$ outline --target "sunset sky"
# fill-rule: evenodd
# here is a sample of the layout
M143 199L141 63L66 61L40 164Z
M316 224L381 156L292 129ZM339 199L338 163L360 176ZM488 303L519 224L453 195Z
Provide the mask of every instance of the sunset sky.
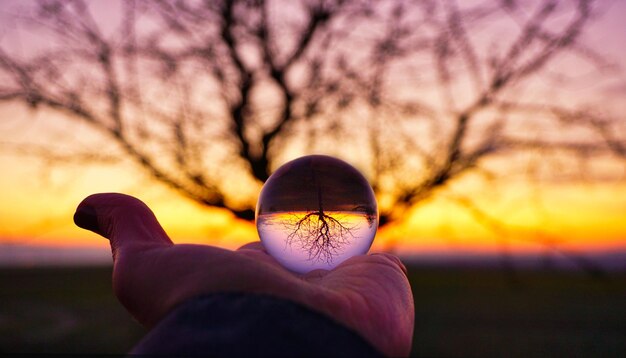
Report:
M410 210L405 219L380 230L374 242L374 251L391 247L402 254L445 253L498 253L504 245L514 253L544 252L546 242L554 242L566 249L581 252L626 251L626 174L620 180L532 183L517 178L495 184L475 184L471 178L452 185L452 193L464 194L470 192L481 210L509 225L510 229L504 241L494 232L483 225L467 210L442 195L432 197ZM0 153L0 249L7 244L64 247L98 247L104 250L109 246L105 240L74 226L72 216L78 203L89 194L101 192L121 192L136 196L147 203L175 242L193 242L233 248L258 239L254 224L236 219L226 210L205 207L185 198L152 179L138 167L129 162L86 166L81 164L48 162L29 154L18 153L14 150L3 149ZM594 77L588 77L588 84L579 91L592 89L594 95L600 97L609 92L605 105L619 112L623 122L626 108L623 100L626 96L626 32L623 17L626 12L626 1L613 1L609 11L589 28L585 36L586 42L593 43L620 68L611 81L597 84ZM20 104L0 103L0 144L24 142L61 144L67 127L49 125L43 118L51 114L45 111L33 111ZM4 21L18 2L4 1L0 5L0 46L15 46L15 34ZM626 162L616 160L605 164L626 173ZM286 160L294 159L297 154L285 153ZM29 43L21 43L21 47L28 47Z

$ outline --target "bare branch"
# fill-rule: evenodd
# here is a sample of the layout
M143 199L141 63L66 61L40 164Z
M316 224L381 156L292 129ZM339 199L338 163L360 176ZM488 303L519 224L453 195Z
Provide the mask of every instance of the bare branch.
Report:
M357 0L284 2L231 0L217 1L184 1L124 2L119 24L110 26L99 20L88 1L63 0L38 4L24 26L51 42L42 50L20 58L10 50L0 48L0 102L20 102L32 108L60 112L70 123L83 123L118 146L119 151L155 178L200 203L226 208L242 218L253 218L254 192L269 176L283 148L357 157L368 173L379 198L383 198L382 221L402 220L407 209L442 191L447 184L472 171L496 178L501 174L485 165L489 158L536 151L565 153L575 159L610 154L615 158L626 158L625 134L620 131L623 120L612 114L580 109L578 102L567 106L530 104L521 98L549 69L549 62L567 53L590 63L601 72L610 64L589 44L582 43L581 35L592 17L593 0L577 0L571 3L537 2L528 14L504 2L481 2L469 5L455 0L418 2L400 1L361 2ZM548 127L556 123L563 128L585 128L592 136L585 139L548 132ZM537 136L513 132L510 127L538 122ZM502 21L520 29L513 34L499 30ZM319 213L308 217L322 222ZM493 42L495 49L484 51Z

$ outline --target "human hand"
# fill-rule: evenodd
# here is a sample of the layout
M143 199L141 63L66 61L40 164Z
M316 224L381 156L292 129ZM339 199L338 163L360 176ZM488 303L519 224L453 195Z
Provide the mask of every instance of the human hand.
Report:
M260 242L250 243L235 251L205 245L173 244L149 208L141 201L131 196L111 193L90 195L78 207L73 220L79 227L93 231L109 239L113 256L113 289L118 299L139 322L148 327L154 326L171 310L179 304L194 297L220 292L260 293L291 300L326 315L357 332L381 352L390 356L406 356L410 353L414 322L413 299L404 266L396 256L385 254L374 254L352 257L330 271L318 270L302 275L291 273L265 252Z

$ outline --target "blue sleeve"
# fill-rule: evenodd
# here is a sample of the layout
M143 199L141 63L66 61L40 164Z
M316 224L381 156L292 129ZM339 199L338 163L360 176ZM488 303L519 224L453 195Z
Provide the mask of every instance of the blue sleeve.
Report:
M171 312L133 348L130 354L153 355L174 355L178 356L197 355L217 357L240 357L261 356L284 357L378 357L383 356L359 335L322 314L290 301L264 295L233 293L215 294L190 300L180 305Z

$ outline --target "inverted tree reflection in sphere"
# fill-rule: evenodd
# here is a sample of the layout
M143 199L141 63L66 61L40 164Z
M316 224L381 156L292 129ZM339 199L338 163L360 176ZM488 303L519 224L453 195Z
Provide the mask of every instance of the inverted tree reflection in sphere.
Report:
M266 250L284 266L292 271L303 273L316 269L331 269L352 256L364 254L369 250L375 235L378 223L377 203L372 188L360 172L345 162L329 156L313 155L299 158L285 164L272 174L263 187L258 201L256 213L256 223L260 238Z

